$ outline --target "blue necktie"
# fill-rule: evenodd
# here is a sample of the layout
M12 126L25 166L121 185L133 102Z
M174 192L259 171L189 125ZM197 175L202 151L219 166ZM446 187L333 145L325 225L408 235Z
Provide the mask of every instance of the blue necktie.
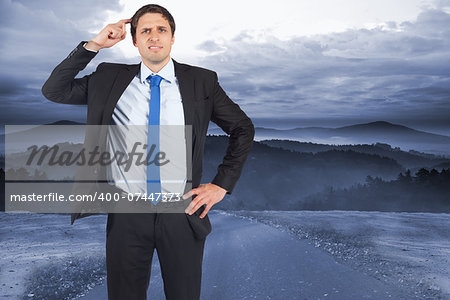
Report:
M150 151L153 147L153 155L158 154L160 151L159 135L160 115L160 84L162 77L158 75L151 75L147 77L147 81L150 81L151 91L149 109L148 127L147 146L147 154L148 156ZM161 193L160 167L153 163L147 166L147 196L152 197L151 200L155 206L160 200L162 195L156 194L154 193Z

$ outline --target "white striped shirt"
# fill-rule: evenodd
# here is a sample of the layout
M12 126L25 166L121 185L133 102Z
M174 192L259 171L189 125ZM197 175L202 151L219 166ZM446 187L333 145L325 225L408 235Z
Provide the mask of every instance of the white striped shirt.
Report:
M186 181L186 144L184 132L184 112L178 82L176 78L173 61L171 59L158 73L154 73L141 62L140 71L133 79L120 98L114 110L111 125L119 125L110 127L107 142L107 146L111 154L117 151L124 153L130 153L135 143L147 144L147 137L150 94L150 85L146 79L149 75L156 74L163 78L160 84L160 151L166 153L166 159L171 162L160 168L161 184L162 192L183 192ZM128 193L146 193L146 165L137 166L135 157L128 171L125 166L114 163L107 170L107 178L109 182ZM137 152L146 153L142 146L137 148ZM142 161L146 159L144 154Z

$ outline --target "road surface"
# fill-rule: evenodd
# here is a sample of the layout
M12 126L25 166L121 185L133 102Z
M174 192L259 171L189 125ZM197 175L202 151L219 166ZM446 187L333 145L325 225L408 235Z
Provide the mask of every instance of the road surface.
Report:
M204 258L201 299L317 299L410 299L411 296L398 289L393 285L389 285L376 279L335 261L333 257L321 250L309 244L307 240L301 240L287 233L263 224L223 214L215 214L210 217L213 228L212 233L207 237ZM155 252L152 266L150 286L148 292L148 299L164 299L163 284L158 260ZM79 299L88 300L107 299L106 283L96 287Z

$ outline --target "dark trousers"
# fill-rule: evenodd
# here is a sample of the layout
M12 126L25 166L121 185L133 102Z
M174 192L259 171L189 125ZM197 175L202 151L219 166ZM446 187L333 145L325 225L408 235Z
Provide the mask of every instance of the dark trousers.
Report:
M149 285L153 252L156 247L160 264L166 299L188 300L199 299L200 295L203 254L205 239L196 239L185 214L181 213L109 213L106 232L106 253L108 300L115 300L141 300L146 299L147 290Z

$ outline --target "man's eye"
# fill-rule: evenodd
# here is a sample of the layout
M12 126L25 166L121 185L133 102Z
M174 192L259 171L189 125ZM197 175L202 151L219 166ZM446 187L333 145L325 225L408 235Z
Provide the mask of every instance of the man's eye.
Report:
M160 28L160 32L166 32L166 29L162 28Z
M146 29L141 32L143 33L148 33L149 31L150 30Z

